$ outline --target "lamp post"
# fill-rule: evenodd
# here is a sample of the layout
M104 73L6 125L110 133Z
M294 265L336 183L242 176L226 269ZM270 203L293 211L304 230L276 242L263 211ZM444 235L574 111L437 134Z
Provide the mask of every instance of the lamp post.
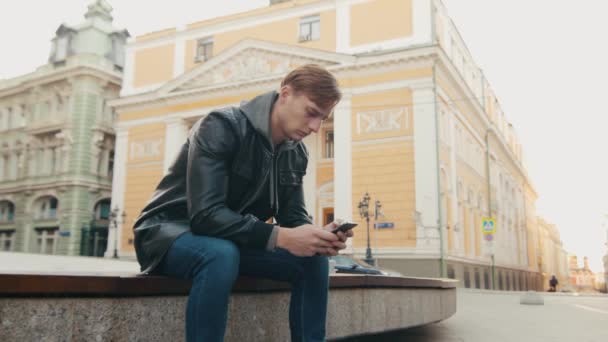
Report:
M361 218L365 218L367 226L367 242L366 255L364 261L371 265L375 265L375 261L373 258L371 249L370 238L370 227L369 223L370 219L369 207L371 196L366 192L362 200L359 202L358 207ZM381 216L381 208L382 206L379 200L375 200L375 211L374 215L376 221L378 218L378 216Z
M117 206L112 210L110 215L114 226L115 231L114 236L114 251L113 258L118 259L118 224L117 226L120 209ZM127 212L123 211L122 210L121 219L122 219L121 223L125 223L126 213Z

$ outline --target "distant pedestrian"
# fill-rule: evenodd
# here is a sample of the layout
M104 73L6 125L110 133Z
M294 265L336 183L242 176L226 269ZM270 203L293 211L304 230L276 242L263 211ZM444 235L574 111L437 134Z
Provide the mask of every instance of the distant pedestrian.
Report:
M549 281L550 289L549 287L549 292L556 292L556 287L558 284L559 283L554 274L551 279Z

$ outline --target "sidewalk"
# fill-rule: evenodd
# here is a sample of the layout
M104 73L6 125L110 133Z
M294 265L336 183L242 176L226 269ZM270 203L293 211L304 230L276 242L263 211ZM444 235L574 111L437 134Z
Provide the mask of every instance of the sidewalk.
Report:
M608 297L608 294L597 292L556 292L538 291L534 291L543 296L554 296L558 297L560 296L571 297ZM516 294L523 295L526 291L515 291L495 290L475 289L459 288L459 291L473 293L485 294L504 295L511 295Z
M43 274L64 273L88 273L111 274L138 274L140 270L138 262L115 259L93 257L67 256L36 254L13 252L0 252L0 273L39 273Z

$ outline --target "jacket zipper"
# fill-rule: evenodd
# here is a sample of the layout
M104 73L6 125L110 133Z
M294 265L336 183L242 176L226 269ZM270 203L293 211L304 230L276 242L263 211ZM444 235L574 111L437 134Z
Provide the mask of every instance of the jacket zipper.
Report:
M271 179L272 183L271 207L273 212L273 218L278 214L279 207L278 200L278 185L277 178L278 180L277 163L278 155L281 152L280 149L278 153L273 153L272 164L272 170L273 170Z
M254 202L264 188L264 186L265 182L262 182L258 187L254 193L248 200L245 204L240 207L238 212L241 213L246 208ZM272 169L268 168L267 173L266 171L263 178L266 179L271 170ZM273 155L273 161L274 159L274 152ZM272 168L272 163L271 166Z

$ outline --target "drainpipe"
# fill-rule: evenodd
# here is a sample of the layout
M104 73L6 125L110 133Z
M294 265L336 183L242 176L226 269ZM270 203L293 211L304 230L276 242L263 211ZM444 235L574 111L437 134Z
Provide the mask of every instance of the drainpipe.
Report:
M438 228L440 243L439 249L440 251L440 278L446 278L446 267L444 247L444 232L443 227L444 225L442 211L441 194L440 171L440 148L439 125L439 120L437 108L437 96L436 73L436 66L437 62L436 59L433 63L433 101L434 105L435 129L436 155L436 161L437 165L436 172L437 194L438 216L437 223L438 221Z
M525 287L527 291L528 287L527 274L529 270L530 261L529 248L529 241L530 237L528 234L528 227L526 203L526 189L524 186L523 197L523 213L524 225L526 241L525 245L526 265L526 282Z
M494 217L493 216L491 204L491 191L490 168L490 163L489 140L489 133L493 132L492 128L488 127L485 132L486 154L486 175L487 183L488 213L490 218ZM491 256L491 263L492 285L492 289L495 290L496 288L495 283L496 285L495 268L495 260L494 249L492 245Z

